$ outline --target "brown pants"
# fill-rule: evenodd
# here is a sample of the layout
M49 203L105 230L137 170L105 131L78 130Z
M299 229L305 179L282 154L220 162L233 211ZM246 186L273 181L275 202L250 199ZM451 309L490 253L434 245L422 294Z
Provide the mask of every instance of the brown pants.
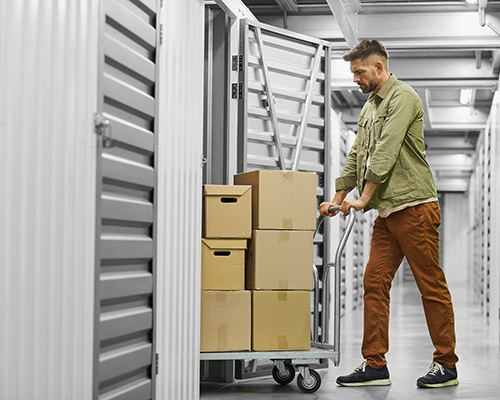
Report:
M374 223L370 255L364 277L364 337L362 347L362 353L368 364L375 368L382 368L386 363L385 355L389 348L389 334L390 288L395 275L405 255L410 266L420 292L431 340L435 348L434 361L453 369L458 359L455 353L454 315L451 297L446 281L444 273L439 264L439 235L437 231L441 217L438 202L431 202L408 208L390 215L385 219L378 217Z

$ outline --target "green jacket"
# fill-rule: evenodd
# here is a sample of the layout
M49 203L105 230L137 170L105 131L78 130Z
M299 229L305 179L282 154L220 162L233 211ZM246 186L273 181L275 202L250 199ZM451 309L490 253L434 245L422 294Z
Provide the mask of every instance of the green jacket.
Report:
M358 132L354 143L347 157L341 176L336 179L336 190L344 190L351 191L356 185L361 194L366 181L380 184L365 210L385 208L420 200L424 201L437 197L433 176L426 160L423 129L423 106L418 94L409 86L392 75L377 94L371 94L361 111L358 122ZM372 115L374 102L377 106L374 120ZM370 154L370 166L366 166L368 154Z

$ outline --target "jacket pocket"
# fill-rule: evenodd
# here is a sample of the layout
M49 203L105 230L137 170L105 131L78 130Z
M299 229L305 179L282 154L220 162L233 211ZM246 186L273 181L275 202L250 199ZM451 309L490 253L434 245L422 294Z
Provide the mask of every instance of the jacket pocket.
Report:
M403 163L399 157L396 162L395 166L391 172L391 176L379 187L379 192L378 194L381 199L390 199L403 196L412 191L415 182L414 181L413 171L410 170L404 167Z

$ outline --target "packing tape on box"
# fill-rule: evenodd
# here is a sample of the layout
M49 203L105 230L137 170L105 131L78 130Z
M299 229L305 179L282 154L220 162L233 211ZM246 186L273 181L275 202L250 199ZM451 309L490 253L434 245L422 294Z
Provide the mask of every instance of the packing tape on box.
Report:
M288 349L287 335L280 335L278 336L277 337L277 341L278 349L280 350L284 350Z
M293 219L289 218L283 218L282 221L282 228L285 229L292 230L293 228Z
M216 302L219 303L226 303L227 301L227 294L222 292L217 292L216 298Z
M217 346L219 350L226 350L228 349L227 338L228 340L227 327L227 323L222 323L224 324L219 324L217 327Z
M287 301L287 292L279 292L277 293L278 295L278 301Z
M279 235L278 239L278 243L283 244L289 243L288 242L290 238L290 232L280 232Z
M289 288L289 281L287 280L279 280L279 284L278 282L279 289L286 290Z

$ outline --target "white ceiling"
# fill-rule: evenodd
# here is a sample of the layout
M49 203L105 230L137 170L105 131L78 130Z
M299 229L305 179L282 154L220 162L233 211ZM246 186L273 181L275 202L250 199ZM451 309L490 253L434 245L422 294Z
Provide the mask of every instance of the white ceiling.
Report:
M425 129L428 160L434 172L439 191L463 191L467 189L473 162L472 158L479 133L484 129L498 81L500 62L500 1L482 0L475 4L469 4L464 0L409 1L393 0L241 0L259 21L300 33L330 41L336 45L333 63L335 74L332 82L334 107L342 112L343 118L351 129L356 130L357 115L366 98L353 83L348 64L340 57L362 39L378 39L386 46L390 54L390 71L416 89L422 98L426 112ZM459 101L461 88L472 88L469 105L463 106Z

